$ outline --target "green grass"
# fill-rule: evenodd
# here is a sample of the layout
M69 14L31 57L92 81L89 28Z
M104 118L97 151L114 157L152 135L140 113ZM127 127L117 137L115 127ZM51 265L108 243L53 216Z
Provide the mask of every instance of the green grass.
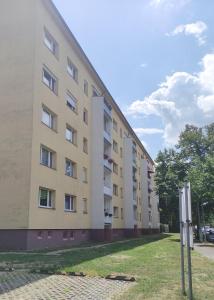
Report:
M70 271L83 272L91 276L105 276L112 273L134 275L137 279L137 283L120 299L160 299L164 300L173 299L187 299L180 295L180 247L178 235L158 235L154 236L149 236L137 239L104 245L100 244L99 247L86 247L74 248L67 252L63 252L58 255L48 255L44 252L24 254L15 254L11 253L5 254L0 254L0 263L7 262L14 264L14 267L35 268L33 267L46 266L50 269L52 265L57 265L61 270ZM193 250L192 255L194 299L213 299L214 289L214 262L201 256Z

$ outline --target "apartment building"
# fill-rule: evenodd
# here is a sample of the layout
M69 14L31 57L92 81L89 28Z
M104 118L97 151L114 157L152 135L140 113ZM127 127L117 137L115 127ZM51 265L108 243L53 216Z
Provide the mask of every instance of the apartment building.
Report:
M1 36L0 55L0 221L0 249L41 249L47 247L61 247L68 246L92 239L99 241L117 239L127 236L137 236L143 233L159 232L159 220L158 199L154 191L154 163L130 126L102 81L54 5L51 0L2 0L0 14L0 32Z

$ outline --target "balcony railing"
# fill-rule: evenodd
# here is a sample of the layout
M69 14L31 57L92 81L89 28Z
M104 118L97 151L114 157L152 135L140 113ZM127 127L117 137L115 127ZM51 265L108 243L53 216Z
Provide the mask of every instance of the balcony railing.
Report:
M112 144L112 138L111 133L108 132L104 130L104 137L106 140L107 141L111 144Z

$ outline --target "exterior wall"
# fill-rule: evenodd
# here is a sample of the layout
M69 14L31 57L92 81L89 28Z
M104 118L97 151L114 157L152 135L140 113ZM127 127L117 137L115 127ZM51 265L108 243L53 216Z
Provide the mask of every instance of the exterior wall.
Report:
M0 123L0 201L1 205L0 214L0 229L28 228L28 218L29 210L31 155L32 139L33 92L33 79L34 59L35 37L35 1L21 0L22 1L2 0L0 14L0 34L1 38L0 49Z
M86 96L83 91L83 78L87 79L90 87L93 83L89 74L77 55L72 44L68 40L56 22L52 17L49 11L44 8L42 1L37 1L36 51L35 54L35 75L34 79L35 95L33 123L32 166L32 173L30 207L30 218L29 229L40 229L44 228L51 229L57 228L64 229L85 229L90 227L90 210L87 215L83 213L82 202L83 197L88 200L88 208L90 208L90 177L89 173L90 167L90 140L91 112L90 97ZM44 187L52 189L56 191L55 204L55 209L50 209L38 208L38 201L39 187ZM56 152L56 171L40 165L40 147L41 143ZM57 96L42 83L42 68L44 64L48 67L53 74L59 79ZM53 131L41 123L42 103L57 115L57 132ZM59 45L59 60L54 56L44 44L44 26L51 33ZM64 212L64 197L65 193L76 196L77 200L77 206L76 213ZM65 157L77 163L77 179L71 178L65 175ZM66 122L77 131L77 147L65 140L65 136ZM67 72L67 57L69 57L75 64L79 71L78 82L74 81ZM68 89L78 101L78 112L75 113L66 106L66 93ZM83 184L82 180L82 167L88 168L88 182ZM88 137L88 154L83 153L83 137ZM83 110L85 107L88 111L88 127L83 121ZM92 90L89 87L89 96Z
M154 192L152 196L152 225L148 226L148 195L147 166L142 163L143 159L150 161L151 167L153 163L133 132L117 106L80 50L75 40L65 27L64 23L57 14L49 0L21 0L17 3L11 0L3 0L2 8L0 12L0 33L4 40L0 47L0 99L5 101L0 101L0 191L0 201L1 205L0 216L0 243L7 248L30 249L49 247L69 246L88 239L107 240L112 240L127 236L139 235L140 230L149 228L158 229L159 215L157 208L158 199ZM112 184L118 185L118 195L113 195L111 201L111 208L118 207L118 216L113 216L109 224L105 223L104 212L104 184L103 180L104 128L103 121L105 100L111 107L112 118L117 124L117 130L112 128L112 140L118 144L118 151L111 150L111 157L118 167L118 171L111 174ZM55 204L53 209L39 208L39 187L47 188L55 191ZM40 148L42 144L56 152L56 169L50 169L40 164ZM53 73L58 80L58 90L55 95L42 81L42 70L44 65ZM43 104L57 116L57 129L53 130L44 125L41 121ZM53 36L59 46L59 55L54 56L44 43L44 27ZM64 197L66 193L76 196L76 212L65 212L64 205ZM65 157L77 164L77 178L65 176ZM77 131L77 144L74 145L65 140L66 123ZM66 94L68 90L77 99L78 107L77 114L66 106ZM78 70L78 81L73 80L67 71L67 57L74 63ZM132 155L133 141L136 146L136 183L133 182L133 159ZM88 154L83 152L83 137L88 138ZM63 238L66 230L75 232L75 238ZM83 123L83 112L85 108L88 112L88 124ZM88 213L83 213L83 198L87 199ZM87 169L87 182L83 182L82 173L83 167ZM85 79L88 83L88 95L84 94L83 85ZM133 183L136 187L136 201L133 201ZM93 88L96 88L98 95L105 96L93 97ZM136 219L134 219L133 205L136 205ZM47 234L51 230L51 239ZM7 18L9 11L11 18ZM155 185L152 178L151 184ZM43 236L39 236L41 231Z

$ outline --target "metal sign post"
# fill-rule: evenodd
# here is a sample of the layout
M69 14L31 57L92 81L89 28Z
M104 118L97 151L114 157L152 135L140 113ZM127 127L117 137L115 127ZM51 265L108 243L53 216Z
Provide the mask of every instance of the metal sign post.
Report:
M192 224L191 211L191 207L190 188L190 184L186 183L185 184L185 192L186 208L186 212L187 236L187 250L188 268L188 276L189 294L189 299L191 300L193 299L192 290L192 276L191 259L191 251L193 247L191 247L192 245L191 246L190 228Z
M193 248L193 235L192 224L191 203L191 198L190 183L185 183L185 184L182 190L179 190L179 204L180 216L180 220L181 252L181 278L182 292L185 296L185 285L184 264L184 247L186 244L187 248L187 252L188 274L188 296L189 300L193 300L192 285L192 278L191 257L191 251Z
M180 238L181 256L181 278L182 294L185 295L186 295L185 286L185 281L184 264L184 241L183 237L184 237L183 233L184 223L182 220L182 190L179 189L179 201L180 219Z

